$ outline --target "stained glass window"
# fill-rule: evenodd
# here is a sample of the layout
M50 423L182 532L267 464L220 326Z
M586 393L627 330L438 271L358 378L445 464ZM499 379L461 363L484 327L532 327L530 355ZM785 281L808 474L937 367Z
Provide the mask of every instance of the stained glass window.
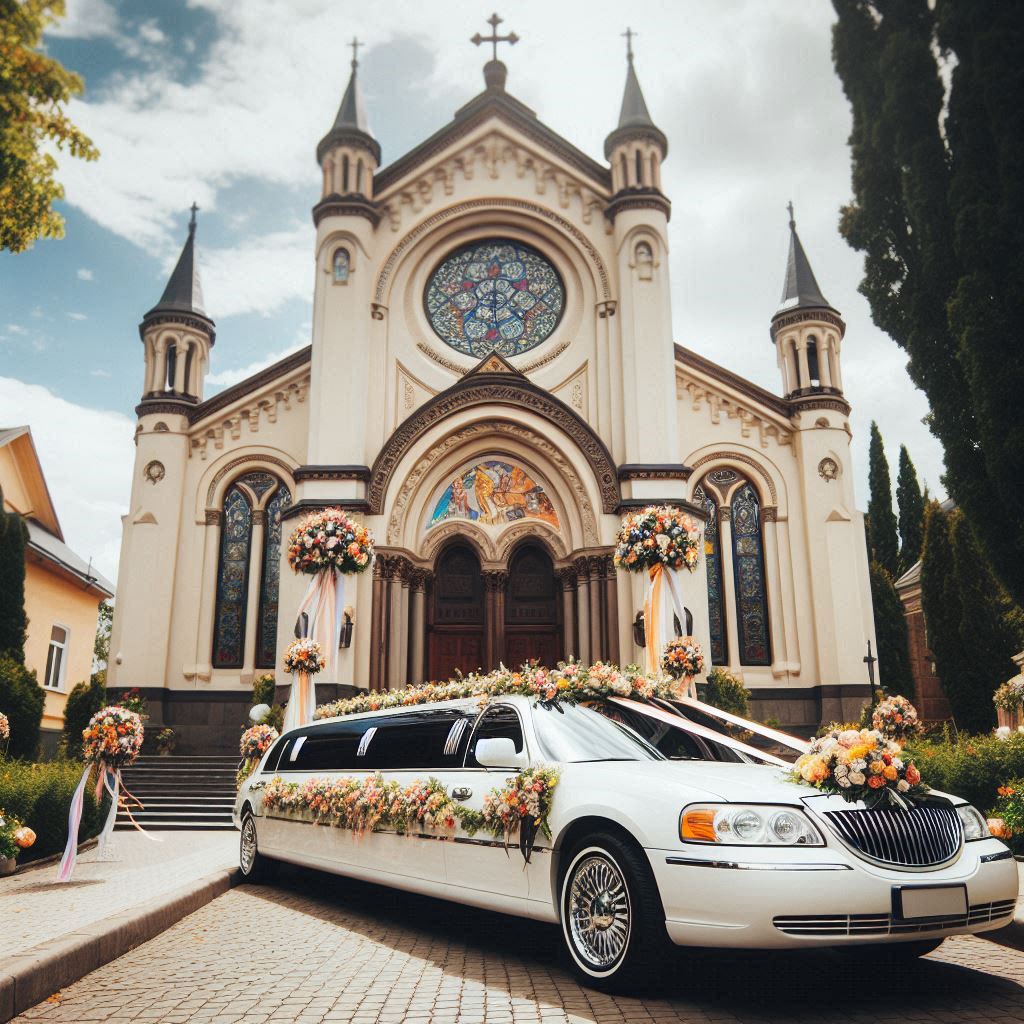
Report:
M552 334L563 312L565 293L561 279L552 264L536 250L517 241L499 239L473 243L449 255L433 273L428 283L424 299L426 314L435 332L446 344L465 354L482 358L494 351L508 358L538 346Z
M694 501L706 510L709 518L705 530L705 555L709 614L711 662L716 665L727 664L726 623L722 587L721 560L718 521L718 507L716 501L702 486L698 486L694 493Z
M212 664L216 668L242 668L244 658L245 624L252 523L252 510L249 499L236 482L228 491L224 502L217 587Z
M739 643L741 665L769 665L771 660L768 612L760 508L757 493L749 482L744 482L734 493L731 505L732 538L737 614L737 636Z
M281 513L292 503L288 487L282 484L266 506L266 521L264 538L258 619L258 631L256 647L256 668L274 668L276 661L276 647L280 570L280 548L282 531Z
M350 269L350 255L346 248L339 248L335 253L333 259L333 278L336 283L344 283L348 280Z

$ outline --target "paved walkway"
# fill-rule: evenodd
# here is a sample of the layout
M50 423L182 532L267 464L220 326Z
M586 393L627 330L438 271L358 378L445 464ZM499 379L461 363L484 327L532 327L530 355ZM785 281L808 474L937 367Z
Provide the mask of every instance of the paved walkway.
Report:
M820 1024L822 1020L856 1024L1024 1021L1024 955L979 938L951 938L928 958L893 970L867 969L854 953L838 960L813 954L734 955L684 953L664 964L665 988L636 998L604 996L580 987L562 967L558 929L316 873L285 868L275 885L236 888L153 939L21 1015L18 1022L107 1022L235 1024L350 1022L354 1024L610 1024L653 1021L728 1024Z
M22 952L173 891L237 863L238 834L234 831L224 832L152 832L161 840L156 843L137 833L115 833L112 842L114 860L100 860L97 847L79 855L73 878L67 883L56 882L57 864L20 869L15 875L0 880L0 957Z

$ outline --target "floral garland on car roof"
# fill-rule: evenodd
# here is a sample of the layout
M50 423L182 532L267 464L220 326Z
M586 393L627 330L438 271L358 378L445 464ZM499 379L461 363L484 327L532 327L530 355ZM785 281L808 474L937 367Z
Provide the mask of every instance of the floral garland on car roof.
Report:
M538 832L551 839L548 821L552 795L559 776L555 769L540 767L522 771L485 795L481 812L457 803L437 778L418 779L404 786L378 772L361 780L349 776L335 779L310 778L300 783L287 781L276 775L262 791L263 810L285 814L308 813L316 823L347 829L359 834L380 830L392 830L402 834L431 831L453 832L461 824L470 835L485 830L508 846L518 832L520 850L528 864Z

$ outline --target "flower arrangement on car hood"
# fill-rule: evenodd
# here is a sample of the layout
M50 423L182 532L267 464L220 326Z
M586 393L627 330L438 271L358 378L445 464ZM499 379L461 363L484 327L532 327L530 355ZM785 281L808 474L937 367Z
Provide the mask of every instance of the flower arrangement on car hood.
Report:
M809 750L796 761L792 771L793 780L804 782L825 793L841 795L847 802L862 801L872 808L888 804L905 809L930 792L922 782L920 773L912 761L904 761L900 744L886 738L877 730L835 729L813 740Z

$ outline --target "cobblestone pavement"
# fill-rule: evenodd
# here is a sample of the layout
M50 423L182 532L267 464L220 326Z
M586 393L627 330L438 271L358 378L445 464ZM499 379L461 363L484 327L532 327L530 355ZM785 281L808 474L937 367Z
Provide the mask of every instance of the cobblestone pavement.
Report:
M951 938L935 953L896 972L867 967L854 957L842 961L816 955L685 954L665 966L665 990L634 998L604 996L579 987L561 966L557 929L315 873L285 869L275 885L236 888L154 939L20 1016L18 1022L205 1022L251 1024L266 1022L385 1024L428 1021L437 1024L617 1024L621 1022L699 1022L703 1024L796 1024L841 1021L845 1024L1024 1021L1024 954L977 938Z
M71 881L64 883L56 881L56 863L19 870L15 875L0 880L0 957L33 947L177 889L237 863L238 833L233 830L221 832L159 832L159 843L136 833L115 833L111 844L113 860L102 860L96 847L80 854Z

